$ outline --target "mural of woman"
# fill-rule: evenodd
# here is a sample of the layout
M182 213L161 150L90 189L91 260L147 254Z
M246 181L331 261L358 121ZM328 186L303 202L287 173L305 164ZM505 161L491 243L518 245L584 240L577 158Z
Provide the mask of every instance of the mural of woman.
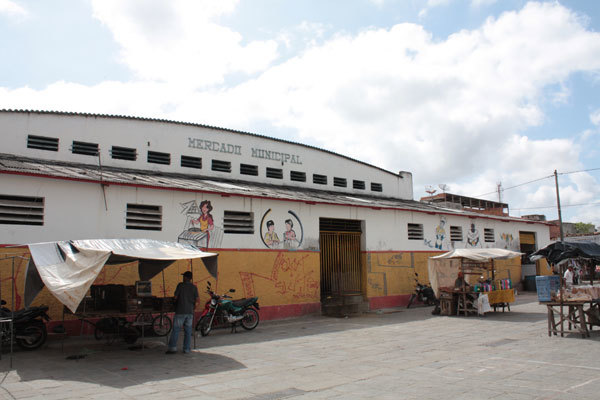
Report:
M264 236L264 240L268 247L273 248L273 247L277 247L279 245L280 241L276 232L275 231L275 225L273 220L269 220L266 224L268 231L266 232Z
M286 230L284 233L284 248L288 249L292 248L296 248L298 244L295 231L293 229L293 221L290 219L286 219L285 222Z
M202 232L206 233L206 244L205 248L209 246L210 233L214 228L214 222L211 212L213 208L209 200L205 200L200 203L199 209L201 213L199 217L191 220L191 226L196 229L198 229Z

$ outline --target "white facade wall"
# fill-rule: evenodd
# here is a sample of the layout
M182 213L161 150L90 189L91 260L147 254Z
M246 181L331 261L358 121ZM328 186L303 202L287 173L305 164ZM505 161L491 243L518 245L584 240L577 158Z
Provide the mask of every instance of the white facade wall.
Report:
M467 234L473 223L479 240L474 247L497 247L519 250L519 231L535 232L538 249L550 243L548 226L540 223L509 221L483 216L474 217L446 214L433 215L423 212L379 209L338 205L309 204L297 201L283 201L249 197L227 196L162 189L154 189L115 185L105 187L106 207L102 187L98 184L28 176L2 175L1 195L15 195L45 197L44 226L4 225L0 231L0 244L19 244L60 240L102 238L146 238L170 241L176 241L185 228L188 216L185 212L185 204L195 200L198 206L203 199L211 202L215 229L222 229L224 210L252 212L254 216L254 234L232 234L214 235L209 247L227 249L258 249L267 247L261 238L267 231L266 222L272 220L275 224L275 231L282 243L285 232L285 220L291 219L297 239L302 241L296 249L318 250L319 217L359 220L363 221L363 239L365 251L437 251L468 247ZM162 231L154 231L125 229L127 203L162 206ZM408 240L407 233L407 223L423 224L423 240ZM450 226L462 226L463 240L455 243L450 240ZM486 242L484 236L485 228L494 230L494 242ZM271 248L284 248L282 244Z
M0 135L3 139L2 153L14 154L44 160L59 160L98 166L98 158L93 156L73 154L71 148L73 141L78 141L99 144L101 163L106 166L229 179L238 179L275 185L284 185L374 196L413 199L412 176L410 172L393 173L329 152L302 145L261 136L195 125L128 118L62 114L54 113L0 112ZM27 148L27 135L59 138L59 152ZM116 146L137 149L137 161L112 159L110 153L111 146ZM147 151L168 153L172 156L170 165L147 163ZM180 167L180 160L182 155L202 158L202 169ZM231 162L231 173L212 171L211 166L212 160ZM258 166L258 176L240 175L240 163ZM283 169L283 179L266 178L266 167ZM306 172L306 182L297 182L290 179L290 171ZM313 174L326 175L327 185L313 184ZM334 177L346 178L347 188L333 186ZM353 189L353 180L365 181L366 189ZM371 191L371 183L382 184L382 192Z

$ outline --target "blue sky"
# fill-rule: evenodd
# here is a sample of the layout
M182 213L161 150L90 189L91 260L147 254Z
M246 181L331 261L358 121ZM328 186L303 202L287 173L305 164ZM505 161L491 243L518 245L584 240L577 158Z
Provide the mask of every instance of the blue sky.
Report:
M540 212L556 219L553 179L512 187L557 172L588 171L560 176L564 221L600 223L600 95L600 3L595 1L447 0L300 0L194 0L0 0L0 108L40 109L141 116L196 122L258 133L318 146L394 171L407 170L413 172L415 199L425 194L425 188L445 183L453 193L497 199L493 192L500 181L505 189L502 194L515 216Z

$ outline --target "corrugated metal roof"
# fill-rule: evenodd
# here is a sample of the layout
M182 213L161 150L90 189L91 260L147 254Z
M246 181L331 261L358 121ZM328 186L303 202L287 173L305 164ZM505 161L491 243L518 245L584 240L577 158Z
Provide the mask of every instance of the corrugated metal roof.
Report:
M263 198L272 200L305 202L311 204L329 204L380 209L388 209L461 216L508 221L516 221L530 223L535 222L512 217L491 216L467 211L444 208L412 200L404 200L392 198L380 198L367 195L347 194L296 187L270 185L243 181L221 180L205 177L180 174L153 173L149 171L94 166L90 165L51 161L19 157L8 154L0 154L0 174L19 174L51 178L84 181L84 182L138 186L167 190L191 191L224 195Z
M296 145L341 157L354 162L359 163L396 176L400 175L391 171L335 152L314 146L287 140L254 133L226 128L207 125L203 124L154 118L104 114L83 113L59 111L27 110L15 109L0 109L0 113L47 114L56 115L77 116L99 118L105 118L122 119L164 123L198 127L217 130L256 137L258 138L272 140L277 142Z

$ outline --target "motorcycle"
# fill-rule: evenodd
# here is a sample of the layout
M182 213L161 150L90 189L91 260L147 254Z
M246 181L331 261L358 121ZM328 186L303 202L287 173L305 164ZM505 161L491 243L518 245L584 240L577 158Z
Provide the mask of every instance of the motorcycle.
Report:
M1 300L0 319L8 319L13 318L12 330L9 322L4 322L0 323L0 339L3 345L10 344L11 338L15 341L17 345L25 350L33 350L38 348L44 344L47 338L47 332L44 320L49 322L50 318L47 314L48 306L31 307L13 312L5 307L7 301Z
M415 283L416 281L415 293L411 294L407 306L408 309L413 303L416 300L428 306L438 305L439 301L436 299L435 294L432 288L428 285L424 285L419 283L418 279L418 275L415 271Z
M219 295L212 291L210 282L207 282L207 292L210 296L209 300L205 303L205 307L195 328L203 336L207 336L212 329L223 328L231 326L231 333L236 332L236 327L239 322L245 330L252 330L259 324L259 311L258 297L254 297L246 299L230 300L233 298L227 294ZM228 293L234 293L235 289L230 289Z

